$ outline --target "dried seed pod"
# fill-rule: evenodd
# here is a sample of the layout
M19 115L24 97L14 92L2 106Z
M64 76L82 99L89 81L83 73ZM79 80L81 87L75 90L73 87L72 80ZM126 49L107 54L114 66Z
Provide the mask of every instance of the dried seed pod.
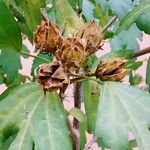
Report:
M81 38L86 40L87 42L86 48L86 52L89 54L93 53L99 48L100 44L103 39L102 29L101 28L97 26L95 22L91 22L87 24L78 30L74 35L74 36L80 38L81 40Z
M127 64L127 60L123 58L112 58L114 59L105 60L100 63L97 68L95 73L97 77L98 78L99 78L104 81L121 81L127 74L127 69L125 69L125 65Z
M61 88L62 88L63 84L70 82L68 80L68 76L66 72L64 70L60 63L57 61L58 62L54 62L49 64L42 64L39 68L37 75L37 80L42 87L45 91L52 91L57 90Z
M48 21L44 21L43 23L42 21L41 27L40 25L35 34L34 40L35 44L35 46L38 50L39 48L41 52L51 53L55 53L56 50L61 46L63 39L58 27L58 26L53 23Z
M85 45L86 45L84 41L80 39L74 38L67 38L67 39L63 41L62 48L57 51L56 51L55 55L57 59L61 61L62 63L68 70L72 72L73 71L79 68L85 60L86 55L85 50Z

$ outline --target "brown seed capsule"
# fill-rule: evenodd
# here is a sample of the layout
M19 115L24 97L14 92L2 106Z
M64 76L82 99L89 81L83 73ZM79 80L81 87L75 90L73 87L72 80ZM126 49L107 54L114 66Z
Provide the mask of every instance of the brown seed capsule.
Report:
M67 38L67 39L63 41L62 48L57 51L56 51L55 55L57 59L61 61L64 66L66 66L67 69L72 72L73 71L79 68L85 60L86 55L85 50L85 42L83 40L75 38Z
M74 36L80 38L81 40L81 38L86 40L87 42L86 48L86 52L89 54L94 53L100 46L100 44L103 39L102 29L101 28L97 26L95 22L91 22L87 24L78 30L74 35Z
M68 80L68 76L66 72L64 70L60 63L57 61L58 62L54 62L49 64L42 64L39 69L37 75L37 80L41 86L45 91L52 91L60 89L63 85L64 84L69 82Z
M127 74L127 69L125 69L125 65L127 64L127 60L123 58L112 58L114 59L105 60L101 62L98 66L96 70L96 73L95 73L97 77L98 78L99 78L104 81L121 81Z
M35 44L35 46L38 50L39 48L41 52L51 53L55 53L56 50L61 46L63 39L58 27L58 26L51 22L47 21L45 23L45 20L37 30L35 34L34 40Z

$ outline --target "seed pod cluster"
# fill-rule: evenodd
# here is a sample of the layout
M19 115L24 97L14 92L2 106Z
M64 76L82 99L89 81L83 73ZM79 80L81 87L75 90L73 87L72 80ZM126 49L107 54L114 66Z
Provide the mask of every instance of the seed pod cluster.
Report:
M41 25L37 30L35 34L34 40L36 48L40 49L40 52L51 53L55 56L55 61L51 63L41 65L37 73L37 80L38 82L42 87L45 91L53 91L62 88L63 84L65 84L69 83L70 74L76 72L79 68L83 66L88 56L95 52L96 52L98 48L99 50L100 44L103 39L102 29L95 24L95 22L91 22L80 28L74 33L72 37L67 38L63 38L59 29L57 25L49 21L44 21ZM108 80L115 81L120 81L124 78L128 71L124 68L126 64L126 60L122 58L115 58L117 59L105 60L103 61L99 64L95 73L96 77L104 81Z
M68 83L68 78L69 78L67 73L66 73L64 69L61 65L60 62L57 61L52 63L47 64L43 64L39 67L37 75L37 80L45 91L52 91L57 90L61 88L62 88L63 84Z
M76 38L67 38L63 43L61 48L55 53L57 59L61 61L64 66L71 72L72 72L79 68L85 60L86 59L85 46L85 42L80 39Z
M103 81L121 81L127 74L127 69L125 69L126 63L127 65L127 60L123 58L112 58L114 59L110 59L102 61L97 67L96 71L95 73L97 78L99 78Z
M87 43L86 44L86 49L87 55L90 54L94 53L100 46L100 44L103 39L102 29L101 28L97 26L95 22L91 22L89 23L88 23L84 26L80 28L80 29L75 32L74 36L80 38L80 39L84 39Z

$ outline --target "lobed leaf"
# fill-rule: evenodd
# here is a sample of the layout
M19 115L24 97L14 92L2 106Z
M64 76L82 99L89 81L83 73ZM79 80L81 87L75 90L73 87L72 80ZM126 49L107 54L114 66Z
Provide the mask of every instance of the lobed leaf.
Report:
M150 34L150 11L147 12L139 16L136 21L136 24L140 30L144 31L146 34Z
M150 95L147 93L137 88L127 85L121 84L123 83L111 82L105 82L102 88L98 110L96 126L96 130L95 133L97 137L103 138L104 143L109 146L113 150L126 150L128 147L128 136L129 132L133 132L134 133L136 138L137 144L140 150L149 150L150 148L150 142L149 144L150 137L150 133L148 129L150 125Z
M150 4L149 0L142 0L139 4L134 7L133 10L128 13L121 22L120 25L120 26L116 32L116 34L117 34L123 30L125 30L129 29L129 28L136 20L139 16L146 12L150 10Z
M74 32L76 28L80 27L83 24L79 17L78 17L76 13L71 6L67 0L57 0L53 2L55 8L56 16L56 21L60 27L62 31L65 27L65 35L69 35L69 34Z
M0 102L0 145L2 146L8 140L10 136L15 133L9 130L9 137L6 133L8 126L12 125L19 128L19 130L14 140L9 147L10 150L32 150L34 146L36 149L45 150L54 149L61 150L63 145L64 150L72 150L72 145L69 136L66 120L66 116L61 102L58 95L54 92L48 93L44 96L43 92L36 84L32 83L33 84L27 84L20 86L16 88L5 98Z
M11 49L7 48L0 50L1 51L0 56L0 66L1 66L3 71L6 75L7 80L8 84L13 82L18 75L19 69L23 68L22 67L19 53L18 53L15 51Z
M13 49L17 51L21 51L22 45L21 33L14 18L11 15L8 8L7 7L3 0L0 0L0 48L9 48Z
M99 98L100 92L98 86L95 82L91 81L85 81L83 84L83 98L85 106L85 110L87 118L88 131L91 133L93 133L95 131L95 127L97 114L98 100L98 96Z

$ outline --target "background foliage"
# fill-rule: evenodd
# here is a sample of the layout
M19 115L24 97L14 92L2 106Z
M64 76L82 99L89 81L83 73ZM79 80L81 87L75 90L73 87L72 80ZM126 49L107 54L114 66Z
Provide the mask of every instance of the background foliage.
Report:
M150 150L150 133L148 128L150 128L150 95L148 94L150 83L150 59L148 60L145 84L147 84L146 91L138 89L136 86L141 82L141 76L134 73L142 65L142 61L138 61L132 57L134 53L139 50L139 45L138 40L142 39L143 33L150 34L150 4L149 0L70 0L0 0L0 84L5 84L7 87L6 91L0 95L0 150L33 150L31 149L40 150L55 149L59 150L63 149L68 150L72 150L72 143L67 126L67 115L71 115L80 121L80 149L84 149L86 142L86 132L93 134L97 143L102 149L109 148L113 150L130 150L134 147L138 146L140 150ZM110 43L111 49L111 53L99 58L94 55L87 62L90 70L94 71L99 61L105 58L122 57L128 59L129 79L129 85L108 81L101 86L93 81L89 80L84 81L82 85L82 97L85 108L85 112L76 108L72 108L67 114L57 93L55 92L44 95L43 91L34 83L36 74L36 70L40 64L49 62L53 60L53 56L42 54L35 52L36 56L32 56L30 51L22 42L26 36L33 45L33 37L36 30L42 19L41 12L51 20L57 23L62 32L66 24L65 33L66 37L70 35L79 27L85 23L94 20L100 26L104 28L109 21L115 16L118 18L111 28L108 28L104 34L106 40ZM22 67L21 60L22 57L34 57L31 73L31 77L32 83L27 83L30 77L25 76L20 74L19 71ZM135 135L135 139L131 141L127 138L130 131Z

